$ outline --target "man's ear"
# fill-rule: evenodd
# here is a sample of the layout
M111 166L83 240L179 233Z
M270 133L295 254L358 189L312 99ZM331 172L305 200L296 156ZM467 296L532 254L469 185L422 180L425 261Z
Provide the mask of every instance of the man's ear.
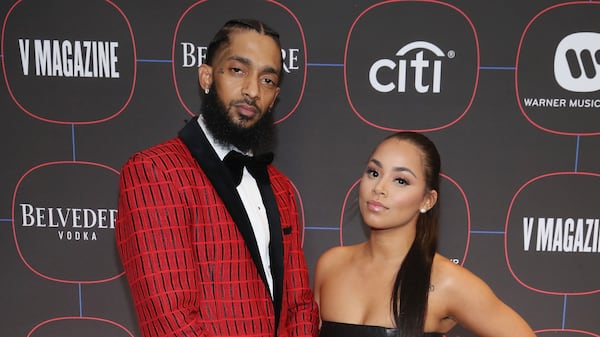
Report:
M280 87L277 87L276 90L275 94L270 105L269 104L269 109L272 109L277 99L278 95L280 91Z
M213 77L212 72L212 67L206 64L201 64L198 68L198 78L200 86L203 90L210 89L210 88L212 84Z

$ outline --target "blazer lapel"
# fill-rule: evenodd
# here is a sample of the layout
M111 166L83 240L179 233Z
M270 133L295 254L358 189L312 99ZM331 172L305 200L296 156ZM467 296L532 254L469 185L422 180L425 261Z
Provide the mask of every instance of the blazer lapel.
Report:
M227 169L216 153L207 139L202 129L198 124L196 116L178 133L179 138L183 141L199 164L209 179L222 200L242 235L249 249L252 258L264 283L267 284L265 273L254 233L248 216L231 177L224 173Z
M257 183L266 209L269 224L270 236L270 242L269 246L271 267L271 271L273 278L273 293L275 313L275 319L276 325L278 324L282 305L283 280L284 278L283 257L284 253L279 209L270 183Z

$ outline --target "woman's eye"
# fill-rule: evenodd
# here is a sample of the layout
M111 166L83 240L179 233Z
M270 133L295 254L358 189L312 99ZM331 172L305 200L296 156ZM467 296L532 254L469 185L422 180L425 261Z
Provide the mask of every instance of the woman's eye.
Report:
M395 182L401 185L408 185L408 181L402 178L397 178L396 177Z
M367 176L372 177L378 177L379 175L379 173L375 170L371 169L367 169L366 172Z

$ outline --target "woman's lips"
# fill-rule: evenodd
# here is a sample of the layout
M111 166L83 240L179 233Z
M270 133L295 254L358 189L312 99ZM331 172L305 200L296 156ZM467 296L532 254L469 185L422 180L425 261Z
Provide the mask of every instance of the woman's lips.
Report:
M367 204L367 206L369 210L378 212L387 209L384 205L379 202L375 201L368 201Z

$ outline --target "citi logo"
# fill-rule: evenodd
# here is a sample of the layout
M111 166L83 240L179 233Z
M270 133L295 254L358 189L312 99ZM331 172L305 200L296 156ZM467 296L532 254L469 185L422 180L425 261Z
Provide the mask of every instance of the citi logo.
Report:
M445 53L438 47L430 42L422 41L414 41L400 48L396 54L400 58L396 61L389 59L379 59L370 67L369 74L369 81L371 86L379 92L386 93L391 92L395 90L400 93L406 92L410 76L412 75L414 80L413 85L417 93L441 93L442 67L442 58L446 57ZM397 74L396 81L390 81L382 83L381 74L390 71L395 71ZM407 56L411 51L416 51L413 59L407 60ZM455 55L453 51L449 51L447 57L452 59Z
M579 32L568 35L561 40L556 49L554 59L554 74L556 81L563 89L574 92L591 92L600 90L600 33L588 32Z

